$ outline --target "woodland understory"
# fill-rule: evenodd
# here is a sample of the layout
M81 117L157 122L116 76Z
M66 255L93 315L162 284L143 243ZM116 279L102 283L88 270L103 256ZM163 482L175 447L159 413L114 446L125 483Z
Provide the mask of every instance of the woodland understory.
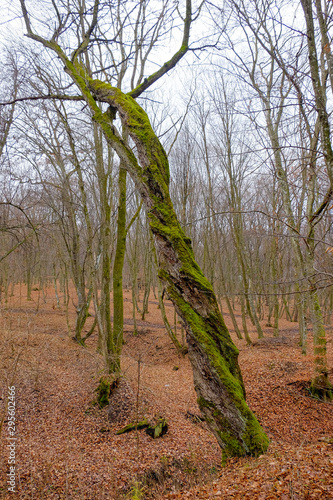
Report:
M13 412L7 387L17 387L17 486L20 498L261 498L333 498L332 478L333 150L331 135L333 76L333 3L319 0L237 1L137 0L5 0L0 82L0 232L1 444L3 452ZM1 493L7 499L5 474ZM130 432L115 434L131 424Z
M236 337L229 314L224 315L233 339L240 350L240 365L243 373L248 403L271 440L267 454L256 457L228 459L225 466L221 466L221 449L201 418L193 385L193 376L188 358L178 354L165 329L156 298L151 291L146 320L137 319L137 335L133 334L131 291L125 291L125 343L122 356L123 387L120 393L110 397L110 405L100 409L95 405L97 384L104 366L102 357L96 353L97 335L89 337L86 349L76 343L68 331L64 306L58 307L54 287L32 291L31 301L26 301L26 286L19 284L0 310L1 354L0 376L2 381L0 416L2 422L0 498L41 499L173 499L329 499L333 497L333 404L322 402L310 397L309 386L312 375L313 355L301 355L297 323L281 319L279 336L274 336L272 327L261 321L265 337L249 345ZM6 424L3 420L5 412L6 388L8 384L16 386L17 422L17 495L8 494L6 480ZM116 436L117 431L129 423L146 418L152 421L160 416L167 418L169 429L163 437L154 440L142 430ZM327 351L330 367L333 361L332 331L329 326ZM174 307L167 300L165 304L170 324L174 326ZM76 313L72 304L69 309L69 323L74 326ZM235 315L238 320L241 313L240 306L235 304ZM177 323L177 336L181 341L181 325ZM254 329L248 320L250 334L254 337ZM94 317L88 317L87 331ZM311 330L308 341L312 343Z

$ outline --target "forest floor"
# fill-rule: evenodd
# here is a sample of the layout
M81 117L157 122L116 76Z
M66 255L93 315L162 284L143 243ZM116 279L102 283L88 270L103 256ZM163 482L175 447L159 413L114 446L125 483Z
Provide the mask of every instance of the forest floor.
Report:
M240 351L239 360L247 391L247 401L271 440L268 452L257 458L230 459L221 468L221 453L216 441L200 418L188 356L179 358L165 331L157 304L152 294L146 321L138 321L138 335L133 337L132 305L129 292L125 293L125 343L122 359L123 381L110 406L101 410L92 404L103 369L103 362L96 350L97 334L91 336L86 349L74 342L68 332L65 311L57 308L53 290L49 289L45 295L35 289L31 302L24 299L25 290L22 285L0 310L0 420L3 424L0 455L0 499L73 499L77 500L128 499L333 499L333 405L310 398L307 388L312 375L311 334L307 356L302 355L298 343L297 324L281 320L279 337L273 337L273 331L262 322L266 338L256 341L254 329L250 330L254 345L248 347L244 341L236 339L227 314L225 320ZM15 386L16 412L15 471L16 493L8 492L8 426L6 404L8 386ZM115 432L128 423L144 417L152 421L160 416L168 420L168 433L154 441L143 429L116 436ZM327 327L329 367L333 366L333 328ZM173 307L167 303L169 318L173 321ZM74 325L75 313L71 304L70 323ZM333 369L329 373L333 382ZM89 317L87 329L92 321Z

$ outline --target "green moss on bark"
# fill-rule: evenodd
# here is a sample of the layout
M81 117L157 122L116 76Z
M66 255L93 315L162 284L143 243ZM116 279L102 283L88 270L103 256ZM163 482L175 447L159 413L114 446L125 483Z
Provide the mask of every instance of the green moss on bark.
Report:
M99 81L88 79L88 87L95 98L117 109L122 120L137 147L140 166L133 154L116 134L108 115L95 110L95 119L101 126L107 138L120 154L122 158L127 157L130 171L135 173L135 181L147 204L151 228L155 236L159 253L160 269L159 274L165 285L168 294L185 322L188 338L191 344L189 350L195 375L200 407L226 455L259 454L268 448L268 440L255 417L246 405L244 385L238 364L238 351L233 343L219 311L213 288L195 261L190 242L179 225L169 194L169 169L166 153L152 129L147 115L133 99L107 84Z
M132 138L134 139L138 148L141 161L143 168L143 180L147 183L153 180L158 188L162 187L165 192L169 191L167 188L170 178L169 167L165 151L153 130L146 112L137 103L133 98L107 83L98 80L88 79L88 87L98 99L108 103L113 107L117 109Z
M104 408L105 406L109 405L110 387L111 387L110 380L106 377L101 377L99 384L96 390L97 394L96 403L100 408Z

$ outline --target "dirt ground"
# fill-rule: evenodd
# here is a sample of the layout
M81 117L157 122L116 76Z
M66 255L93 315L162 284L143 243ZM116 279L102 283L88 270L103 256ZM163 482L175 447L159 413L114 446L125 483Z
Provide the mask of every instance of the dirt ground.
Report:
M247 401L272 441L268 453L258 458L231 459L222 468L220 449L200 417L188 358L179 357L164 329L156 300L152 293L145 322L138 319L139 335L133 336L132 306L129 292L125 292L125 342L122 359L123 379L121 392L115 394L110 406L101 410L92 404L98 382L103 372L103 360L96 352L97 334L91 336L86 349L74 342L68 331L64 307L58 309L52 288L44 294L35 289L31 302L26 301L24 286L15 288L15 294L0 309L0 419L2 423L0 470L0 499L73 499L77 500L130 499L333 499L333 404L310 399L307 387L312 375L311 333L307 356L302 355L298 345L297 324L281 320L279 337L274 338L271 329L262 322L266 337L258 342L249 324L253 345L247 347L245 341L236 339L227 313L225 318L235 342L241 351L239 359L247 391ZM15 386L15 494L8 491L10 449L8 432L7 387ZM143 429L116 436L116 432L128 423L145 417L151 421L160 417L167 418L168 431L163 437L153 440ZM329 367L333 366L333 329L327 327ZM72 303L68 319L74 326L75 312ZM173 306L167 304L170 323L174 319ZM176 332L181 336L181 327L178 323ZM88 318L87 330L94 319ZM333 383L333 369L329 372Z

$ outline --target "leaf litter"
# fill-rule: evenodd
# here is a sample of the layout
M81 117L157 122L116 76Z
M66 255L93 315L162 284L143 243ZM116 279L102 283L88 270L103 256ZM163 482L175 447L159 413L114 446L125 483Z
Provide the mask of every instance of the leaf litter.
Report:
M97 335L90 337L85 349L75 343L67 331L65 311L56 308L53 293L49 288L44 301L37 290L33 292L33 301L27 302L23 297L24 293L16 294L0 311L0 381L0 419L4 418L1 440L0 475L0 499L14 499L7 489L8 453L6 446L6 394L8 384L16 387L17 427L16 472L17 498L93 500L131 498L162 499L294 499L333 499L333 405L309 398L308 383L312 376L313 357L310 339L307 356L301 355L295 324L281 320L279 337L273 337L272 328L264 327L265 339L255 340L255 332L250 330L254 345L248 346L235 336L227 314L225 318L233 338L240 350L239 360L247 392L247 401L271 440L268 452L261 457L230 458L225 466L221 468L221 452L214 438L200 418L189 359L178 356L164 329L156 300L151 300L144 325L139 325L139 334L134 337L132 330L130 293L125 295L125 342L122 359L123 380L109 407L99 410L93 402L97 385L103 371L103 361L96 351ZM128 424L145 419L151 422L163 417L168 422L168 432L160 439L153 439L141 429L117 436L116 431ZM329 367L333 366L332 327L327 327ZM74 306L69 313L71 324L75 321ZM168 307L169 321L173 322L173 307ZM180 336L181 325L177 324L177 331Z

